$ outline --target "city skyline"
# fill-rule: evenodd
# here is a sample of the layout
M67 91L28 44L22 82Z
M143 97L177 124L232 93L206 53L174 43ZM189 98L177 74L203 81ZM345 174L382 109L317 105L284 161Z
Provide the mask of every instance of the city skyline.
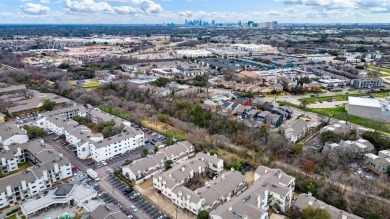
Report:
M138 0L22 0L18 1L12 0L0 0L0 24L9 24L25 23L36 24L85 24L89 23L100 24L151 24L172 23L183 24L185 19L193 20L198 19L221 22L253 21L258 23L268 21L276 20L282 23L390 23L390 2L383 0L266 0L262 1L252 0L246 0L244 5L236 0Z

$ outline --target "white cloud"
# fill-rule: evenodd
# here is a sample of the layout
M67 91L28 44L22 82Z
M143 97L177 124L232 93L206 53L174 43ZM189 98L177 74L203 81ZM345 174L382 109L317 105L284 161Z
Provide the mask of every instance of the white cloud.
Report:
M114 11L114 9L106 2L96 2L93 0L66 0L66 8L72 12L96 12L113 13Z
M40 0L40 3L46 4L50 3L50 0Z
M128 6L121 6L119 7L113 7L114 11L119 14L138 14L142 12L140 9L135 8Z
M26 4L21 5L21 9L25 14L36 15L41 15L48 14L48 13L50 10L50 8L46 6L44 6L40 4L28 3L24 3Z

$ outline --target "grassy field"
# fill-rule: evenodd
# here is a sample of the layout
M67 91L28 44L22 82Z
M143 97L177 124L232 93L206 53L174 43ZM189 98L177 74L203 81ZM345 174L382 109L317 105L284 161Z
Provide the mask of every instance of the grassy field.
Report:
M96 88L100 86L100 83L98 79L94 78L92 79L87 79L83 81L85 82L79 85L77 84L77 80L70 80L68 83L75 86L78 86L87 90L91 90Z
M383 132L390 133L390 123L387 123L379 122L356 116L350 115L349 115L344 107L339 107L337 108L307 108L306 107L306 111L318 114L340 120L347 120L351 123L365 127L378 130ZM303 107L288 102L282 101L277 101L281 104L282 104L303 110L305 110Z
M141 122L142 126L155 131L159 133L163 134L170 138L175 138L180 141L182 141L186 140L186 136L185 133L173 127L168 124L163 123L159 121L151 121L147 119L143 119Z
M19 168L17 170L10 172L7 174L0 173L0 178L7 177L5 176L11 175L16 173L21 172L28 168L29 166L30 168L33 164L29 161L28 162L22 163L18 165Z
M348 96L353 96L357 97L362 96L367 96L371 95L378 98L383 98L388 96L389 92L383 91L384 92L370 93L371 94L354 92L347 94L339 94L341 95L326 96L312 97L297 99L300 101L306 100L309 104L313 104L319 101L326 101L329 99L334 99L337 101L344 101L348 100Z
M373 66L368 66L368 69L373 70L381 71L382 72L389 73L390 75L390 69L381 67Z
M114 108L101 105L99 105L96 107L103 111L111 114L123 119L130 121L130 113L129 113L124 110L122 110Z

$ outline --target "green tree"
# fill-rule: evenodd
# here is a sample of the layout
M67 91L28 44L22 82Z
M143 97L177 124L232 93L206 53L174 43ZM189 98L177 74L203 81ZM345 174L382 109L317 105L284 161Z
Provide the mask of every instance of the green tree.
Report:
M323 132L320 136L321 142L325 143L328 142L333 143L337 143L339 142L341 137L340 134L336 133L337 132L329 131L330 130Z
M205 210L203 210L199 212L197 216L197 219L208 219L209 217L209 212Z
M32 139L38 137L42 138L46 136L46 133L44 129L39 127L33 126L24 125L23 127L26 131L29 138L30 139Z
M156 81L155 80L152 84L159 87L165 87L170 81L169 79L160 77L160 79L159 77Z
M154 153L157 153L159 149L156 145L154 148Z
M315 190L315 184L312 182L310 182L307 186L307 191L313 194L314 194Z
M304 208L301 210L302 216L303 219L331 219L331 217L329 213L324 209L318 208L314 208L311 206Z
M165 167L166 169L170 169L172 167L173 161L171 160L166 160L165 163Z
M149 152L148 149L144 148L146 149L144 149L141 151L141 155L142 157L146 157L147 156Z
M53 110L56 103L53 101L49 100L45 100L42 105L42 109L46 110L44 111L49 111Z
M70 68L70 65L66 63L62 63L57 67L61 69L66 69Z
M165 114L159 114L158 119L160 122L167 123L169 122L169 116Z
M373 144L376 150L383 150L390 149L390 138L378 131L368 131L370 132L365 132L362 136L363 138L367 140Z

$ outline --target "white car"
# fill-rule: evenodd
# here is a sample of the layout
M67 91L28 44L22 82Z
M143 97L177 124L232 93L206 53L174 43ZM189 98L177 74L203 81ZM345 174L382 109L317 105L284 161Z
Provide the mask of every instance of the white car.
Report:
M131 207L130 205L130 209L134 212L137 212L137 208L133 205Z
M106 161L101 161L100 163L105 166L106 165L107 165Z

